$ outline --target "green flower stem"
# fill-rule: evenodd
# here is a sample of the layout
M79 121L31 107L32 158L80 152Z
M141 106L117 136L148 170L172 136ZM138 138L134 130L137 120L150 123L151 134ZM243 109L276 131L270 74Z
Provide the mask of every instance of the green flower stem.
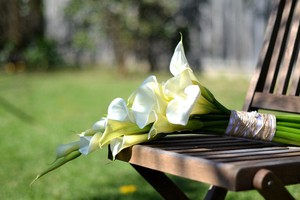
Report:
M205 127L202 129L200 130L203 131L205 133L213 133L222 135L225 134L226 128L214 127Z
M201 120L193 119L189 119L189 120L186 126L184 127L186 127L190 130L198 130L203 128L203 122ZM181 126L180 124L179 126Z
M288 132L295 134L300 135L300 129L294 128L283 126L277 126L276 129L277 131L281 131Z
M202 122L204 127L212 127L210 126L219 127L227 127L228 125L228 120L220 120L216 121L204 121Z
M276 115L276 132L274 137L273 140L275 142L286 144L295 145L299 146L300 144L300 116L298 115Z
M81 155L82 154L78 151L75 151L62 158L58 159L47 169L41 173L37 175L37 177L31 182L30 186L37 180L48 173L60 167L70 161L73 160Z
M214 103L216 106L217 107L224 113L228 115L232 114L231 113L231 110L230 110L225 107L219 102L215 99Z
M273 138L281 138L293 141L299 141L300 144L300 135L298 134L293 133L285 131L281 131L277 130L275 134L275 137Z
M202 121L209 120L209 121L212 120L225 120L229 121L230 117L230 115L224 114L214 114L212 113L210 114L194 115L190 118L193 118L198 119Z
M278 137L274 137L272 141L273 142L282 143L280 144L294 145L298 146L300 145L300 141L296 141L288 139Z
M218 102L214 96L206 87L202 86L200 86L201 92L204 97L216 107L219 108L217 109L223 113L230 115L231 111L224 106L219 102Z
M300 116L294 115L278 115L280 116L276 116L277 121L276 126L276 132L274 137L272 141L285 144L296 145L300 146ZM200 120L203 126L198 130L202 133L208 133L225 134L226 129L228 125L230 117L230 115L226 114L209 114L197 115L191 116L191 119Z
M277 126L288 127L293 128L300 129L300 123L297 123L293 122L295 123L291 122L280 122L282 121L278 122L277 123L276 122Z
M276 115L276 118L277 122L289 122L296 123L300 123L300 115Z

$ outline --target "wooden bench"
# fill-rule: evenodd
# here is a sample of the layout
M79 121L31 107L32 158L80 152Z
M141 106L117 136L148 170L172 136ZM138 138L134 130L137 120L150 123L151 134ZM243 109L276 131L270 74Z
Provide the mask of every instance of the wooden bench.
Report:
M191 131L191 135L170 136L148 143L134 146L124 150L118 155L117 159L128 162L162 195L166 199L188 199L184 193L167 177L165 173L178 176L212 185L206 195L206 199L224 199L228 190L233 191L258 190L265 199L294 199L285 188L285 185L300 183L300 147L293 147L235 137L223 136L194 134ZM269 19L263 46L258 62L257 70L253 77L245 102L243 110L248 111L263 109L296 113L300 114L300 57L299 53L300 33L299 25L300 17L300 0L282 0L276 3Z

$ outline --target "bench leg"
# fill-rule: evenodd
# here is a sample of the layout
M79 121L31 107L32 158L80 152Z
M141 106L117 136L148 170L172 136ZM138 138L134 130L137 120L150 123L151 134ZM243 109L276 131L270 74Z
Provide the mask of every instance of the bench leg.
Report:
M142 167L137 165L131 164L142 177L149 183L150 183L155 190L160 193L160 194L164 199L171 200L177 199L180 200L187 200L188 198L178 187L175 183L170 180L164 173L154 170L147 168Z
M293 200L294 199L291 195L286 189L282 182L280 181L276 175L269 170L265 169L260 169L256 174L253 180L253 185L260 193L266 200L281 199L289 200Z
M227 192L227 189L215 186L211 186L208 191L205 197L205 200L224 200L226 196Z

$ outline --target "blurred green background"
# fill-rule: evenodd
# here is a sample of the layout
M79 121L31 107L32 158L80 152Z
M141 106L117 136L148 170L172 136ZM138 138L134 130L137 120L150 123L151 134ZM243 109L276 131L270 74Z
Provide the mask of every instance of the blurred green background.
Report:
M272 6L272 0L255 0L251 1L245 0L189 0L185 1L175 0L171 1L163 0L130 0L126 1L112 0L103 0L99 1L89 0L84 1L76 0L14 0L10 1L0 0L0 69L8 73L40 71L50 71L68 68L78 69L95 68L101 68L114 69L125 75L133 71L142 71L142 72L167 70L170 58L182 32L184 45L189 62L194 70L235 68L253 71L263 40L263 36L268 17Z
M39 180L30 188L29 183L54 160L56 147L60 144L78 140L78 134L87 129L104 115L110 102L117 97L127 98L142 82L150 74L156 74L161 83L171 76L167 70L173 50L182 32L188 60L202 83L211 90L224 105L232 109L241 109L262 41L262 37L270 8L270 0L237 1L233 0L220 1L210 0L169 1L161 0L131 0L127 1L109 0L96 1L62 0L14 0L10 1L0 0L0 149L1 153L0 168L0 199L83 199L161 199L156 193L128 164L118 161L113 162L107 159L107 149L102 149L88 156L83 156ZM201 199L209 186L172 176L170 177L185 190L191 199ZM261 199L256 191L236 194L228 193L228 199ZM295 187L289 187L296 195L300 196Z

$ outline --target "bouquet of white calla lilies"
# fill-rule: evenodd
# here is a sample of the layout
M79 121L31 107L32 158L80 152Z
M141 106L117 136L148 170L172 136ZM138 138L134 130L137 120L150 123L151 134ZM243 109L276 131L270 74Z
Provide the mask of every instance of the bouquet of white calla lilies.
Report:
M250 114L232 111L228 109L218 102L211 92L205 87L201 85L189 65L185 56L182 40L177 46L171 59L170 66L170 71L173 77L163 83L159 83L154 75L149 77L131 94L127 101L121 98L114 99L108 107L107 116L102 118L89 129L79 135L79 141L72 142L68 144L60 145L57 150L57 157L53 164L47 169L36 177L34 181L49 172L82 155L86 155L97 150L109 145L113 158L122 150L131 146L156 139L174 133L185 133L182 131L195 130L205 133L226 134L240 137L240 133L231 133L231 130L238 130L235 124L241 125L240 120L232 117L242 115L258 117L256 113ZM276 133L272 132L271 140L288 144L300 145L300 116L281 116L276 116L276 129L274 129L273 124L268 124L274 122L273 117L264 121L268 126L267 130L276 130ZM261 121L257 121L260 125L260 129L262 129ZM257 118L265 118L262 114ZM243 137L254 137L248 135ZM251 133L251 130L245 132ZM257 133L257 125L255 130Z

